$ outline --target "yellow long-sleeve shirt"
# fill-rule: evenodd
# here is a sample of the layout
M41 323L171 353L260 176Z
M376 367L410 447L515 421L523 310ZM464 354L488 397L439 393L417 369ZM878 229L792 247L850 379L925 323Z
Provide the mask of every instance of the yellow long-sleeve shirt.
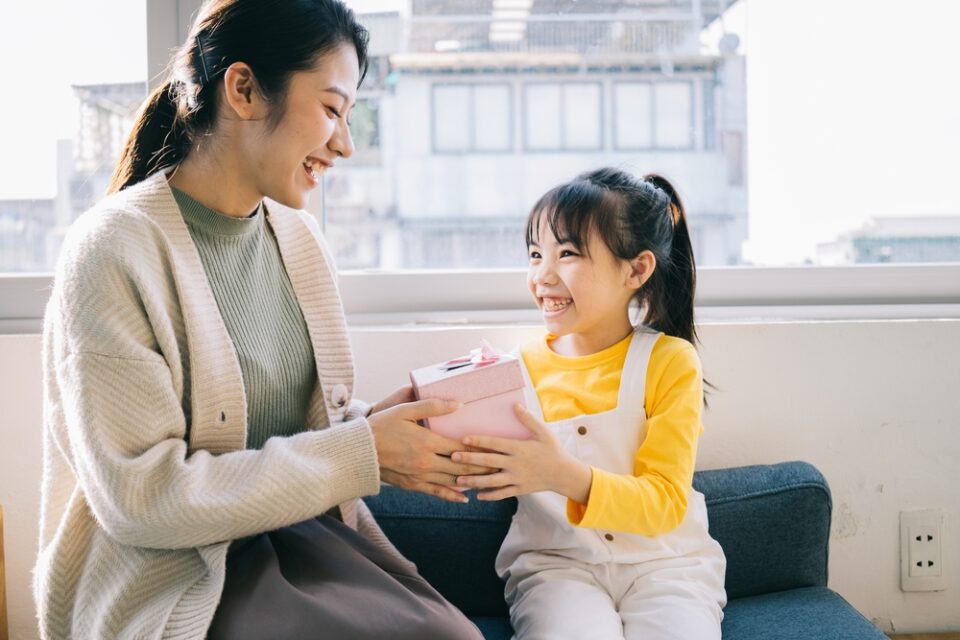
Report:
M645 389L636 389L635 393L644 393L644 405L647 418L647 435L635 455L633 475L619 474L592 467L593 478L587 505L568 500L567 513L569 521L576 526L613 530L652 536L665 533L679 526L686 512L688 494L691 489L698 439L703 429L701 420L703 391L700 360L694 347L684 339L663 335L656 341L648 364ZM622 372L632 335L601 352L579 357L562 356L551 350L549 343L556 337L549 334L520 348L547 423L616 408Z

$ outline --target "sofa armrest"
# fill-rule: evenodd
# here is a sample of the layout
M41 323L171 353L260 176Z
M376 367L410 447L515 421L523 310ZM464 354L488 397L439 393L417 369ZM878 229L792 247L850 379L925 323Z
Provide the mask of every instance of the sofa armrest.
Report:
M796 588L826 585L829 537L832 503L828 483L816 468L806 462L787 462L771 465L761 465L697 472L693 485L706 497L711 535L721 544L727 559L726 589L730 599Z

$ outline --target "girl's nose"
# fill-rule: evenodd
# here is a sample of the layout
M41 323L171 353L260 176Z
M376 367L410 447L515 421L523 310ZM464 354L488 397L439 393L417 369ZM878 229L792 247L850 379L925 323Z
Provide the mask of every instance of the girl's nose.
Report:
M532 278L535 284L542 285L551 285L556 283L556 274L548 260L541 260L540 264L533 271Z

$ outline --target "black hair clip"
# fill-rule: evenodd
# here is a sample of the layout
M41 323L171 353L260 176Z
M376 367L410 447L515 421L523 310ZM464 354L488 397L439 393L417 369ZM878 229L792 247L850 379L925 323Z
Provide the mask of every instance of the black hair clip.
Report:
M204 84L209 83L209 75L205 59L206 55L204 50L202 36L198 34L196 37L196 42L200 61L202 70Z

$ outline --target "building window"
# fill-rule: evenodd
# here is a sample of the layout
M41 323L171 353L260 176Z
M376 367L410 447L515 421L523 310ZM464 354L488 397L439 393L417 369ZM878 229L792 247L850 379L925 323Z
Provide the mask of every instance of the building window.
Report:
M644 149L673 149L688 150L694 148L693 87L691 82L654 81L648 82L618 82L614 84L615 134L615 148L619 150Z
M529 83L524 86L524 148L528 151L579 151L600 150L602 146L602 132L603 126L601 85L597 83L572 83Z
M512 152L512 92L509 84L435 84L432 89L432 127L434 152L440 153L499 152Z

